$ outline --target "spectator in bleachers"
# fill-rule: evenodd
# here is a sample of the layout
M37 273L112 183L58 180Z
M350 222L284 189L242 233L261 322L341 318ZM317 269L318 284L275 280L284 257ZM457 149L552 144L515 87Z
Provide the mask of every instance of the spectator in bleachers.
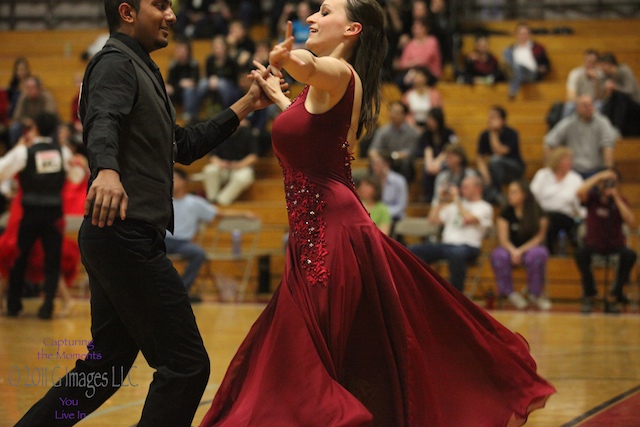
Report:
M640 136L640 87L637 79L628 65L624 64L619 64L614 54L610 52L606 52L601 55L599 59L599 65L602 69L606 77L604 100L602 108L602 113L609 118L611 122L620 132L624 136Z
M379 181L374 175L366 175L358 180L357 187L357 191L361 201L369 213L372 220L376 225L384 234L389 235L391 230L392 220L388 207L382 200L382 189Z
M514 99L523 83L529 83L539 81L543 79L550 69L550 62L545 49L541 44L536 42L532 39L530 27L525 23L520 23L516 26L515 33L515 43L504 50L504 59L508 67L509 75L509 98Z
M183 107L183 112L182 117L184 121L189 122L198 118L198 112L197 85L200 77L199 64L193 57L191 44L189 40L184 38L177 38L175 43L174 52L174 57L170 63L166 83L166 89L167 93L174 104Z
M534 176L530 186L531 191L548 218L548 224L546 240L546 244L550 253L555 254L564 251L564 248L558 248L559 233L563 233L567 241L572 243L575 249L577 241L577 225L582 219L582 214L577 196L577 190L584 184L581 176L573 170L572 151L565 147L558 147L549 156L546 167L539 169Z
M228 30L228 22L231 18L231 12L225 1L219 0L181 0L176 22L173 26L174 31L189 38L202 39L210 38L217 34L226 34Z
M520 145L518 132L506 124L507 113L501 106L494 106L489 110L488 119L488 128L479 136L476 162L479 171L486 184L484 199L494 204L503 204L504 196L502 192L502 186L514 180L521 178L524 172L524 163L520 153Z
M188 176L184 170L176 167L173 174L173 192L174 230L166 233L165 242L168 255L180 255L187 263L182 273L181 278L188 293L197 278L202 265L206 260L206 251L193 241L198 231L200 223L209 223L216 217L243 216L254 217L253 213L228 210L222 211L202 198L187 192ZM199 295L190 294L190 302L195 303L203 301Z
M469 177L464 179L460 188L453 186L447 189L447 193L441 195L439 203L431 208L429 215L429 221L435 225L444 226L440 243L427 242L409 246L409 250L429 264L444 258L448 263L449 271L449 282L458 290L463 291L466 274L467 264L476 260L480 254L483 240L487 230L493 226L493 208L482 199L482 180L478 177Z
M266 3L262 0L236 0L228 3L234 17L240 21L241 21L245 28L250 28L254 23L261 22L264 16L264 6L268 7L270 4Z
M508 187L507 194L508 204L502 210L496 221L498 245L491 254L491 261L500 297L506 297L512 305L518 309L525 309L529 303L520 292L514 290L512 272L512 267L523 265L527 272L529 301L541 310L547 310L551 309L551 303L543 292L546 274L546 266L549 255L547 248L543 244L547 232L548 220L538 205L526 182L518 180L511 183Z
M418 146L419 154L423 154L424 160L423 187L423 194L426 202L430 202L434 195L434 182L436 177L445 167L445 151L448 146L457 142L457 137L452 129L448 128L445 123L444 111L438 107L434 107L428 111L425 130L421 135L418 142Z
M403 18L409 6L409 4L403 0L389 0L382 4L385 11L387 25L386 32L388 41L387 52L383 66L382 77L384 81L393 81L393 63L399 56L401 52L400 43L400 39L403 34Z
M10 117L8 113L10 108L9 103L9 99L7 93L5 89L0 88L0 144L6 148L8 146L9 134ZM3 212L0 208L0 214Z
M627 201L620 193L618 187L620 176L616 171L607 170L599 173L586 180L578 191L578 197L587 210L586 225L586 233L583 245L577 250L575 258L582 277L583 297L581 312L590 313L593 309L593 299L598 294L591 267L593 254L608 255L618 254L616 277L608 295L604 295L605 301L605 312L620 313L620 303L625 303L626 299L623 293L623 286L629 279L629 275L638 255L631 249L627 247L623 226L635 227L635 217Z
M197 89L197 111L199 111L205 99L211 95L212 101L220 104L223 109L229 106L238 98L239 91L236 81L238 70L237 64L228 52L228 47L223 35L218 35L213 38L211 46L211 54L206 58L205 67L205 76L199 81Z
M475 37L474 50L466 55L464 59L464 73L461 77L462 82L469 84L479 84L490 85L504 80L504 76L498 60L489 50L489 41L487 35L479 35Z
M80 96L81 87L84 73L79 72L74 74L73 78L73 82L76 89L75 93L72 97L70 103L70 112L71 124L73 125L75 132L82 133L83 127L78 113Z
M285 4L278 22L279 33L278 38L279 40L283 40L287 25L288 20L292 22L292 33L294 40L293 49L303 48L306 41L309 35L309 29L310 25L306 22L307 18L312 14L310 4L306 1L301 1L297 4L289 2Z
M391 170L392 160L389 152L383 151L370 158L371 169L372 173L380 182L382 189L382 200L387 206L392 219L392 229L394 223L405 216L406 210L408 203L408 187L406 179L400 174Z
M231 135L226 143L219 146L209 154L209 163L202 170L204 188L207 200L222 206L227 206L234 202L242 193L254 183L255 179L254 167L258 157L259 149L258 140L249 122L246 118L240 124L237 130Z
M392 160L392 169L402 175L408 183L412 182L415 175L414 164L417 152L419 134L417 130L409 124L407 120L408 110L407 106L401 101L393 101L389 107L389 123L378 128L373 136L368 155L372 159L378 156L383 152L389 152Z
M259 148L258 152L258 156L262 156L271 150L271 138L270 127L267 125L270 123L272 111L269 107L273 107L279 111L278 107L274 105L263 109L254 111L247 116L246 119L252 131L254 138L257 139ZM253 68L246 67L238 69L237 83L242 93L246 93L249 89L253 81L249 76ZM254 53L254 58L260 62L258 58L256 58Z
M401 10L402 32L405 36L410 37L412 30L413 23L417 20L428 21L429 17L429 7L428 0L403 0L404 5L399 7ZM401 42L403 46L406 43Z
M26 79L31 76L30 66L28 60L24 57L17 57L14 62L12 75L7 89L8 103L9 101L8 117L12 117L19 98L24 89Z
M412 29L412 37L404 46L400 57L397 64L397 76L396 81L403 92L412 85L410 69L420 66L426 67L434 77L440 78L442 71L442 63L439 45L437 39L433 36L429 34L429 27L426 19L422 20L417 19L413 22Z
M558 146L567 146L573 151L573 167L582 177L586 178L603 169L613 167L614 155L614 148L619 135L608 119L595 110L592 95L585 94L576 99L576 112L560 121L545 135L544 142L545 158L547 158L551 151Z
M28 129L33 123L34 118L39 114L44 112L57 115L57 109L55 100L52 94L42 86L41 82L36 76L30 76L25 79L23 86L23 90L19 97L13 113L9 134L9 143L11 147L18 141L24 129Z
M468 160L463 146L458 144L450 144L444 150L444 159L443 168L436 176L434 185L435 191L431 200L431 205L437 205L440 200L440 195L447 194L449 188L453 186L460 187L464 179L471 176L480 177L479 173L474 169L468 167Z
M571 70L568 76L566 86L566 100L562 117L566 117L574 112L577 98L583 95L591 95L594 101L594 104L598 110L601 108L604 94L604 73L598 66L598 52L593 49L586 49L583 54L583 64Z
M228 55L231 56L236 63L238 67L244 67L252 65L250 61L252 56L255 51L255 44L249 35L248 30L240 20L234 20L229 23L229 30L225 40L228 48Z
M411 88L405 92L402 99L405 104L408 108L408 114L407 119L409 123L417 128L419 132L424 131L429 111L435 107L442 107L442 97L439 91L436 87L437 80L426 67L417 67L409 71L412 84Z
M454 33L454 29L448 15L447 4L449 3L445 0L431 0L429 10L429 21L432 32L438 41L440 49L443 64L453 63L455 67L454 56L454 43L453 39Z
M253 64L253 60L258 62L266 67L269 63L269 55L271 48L270 44L266 41L260 41L256 43L254 52L251 59L250 64Z

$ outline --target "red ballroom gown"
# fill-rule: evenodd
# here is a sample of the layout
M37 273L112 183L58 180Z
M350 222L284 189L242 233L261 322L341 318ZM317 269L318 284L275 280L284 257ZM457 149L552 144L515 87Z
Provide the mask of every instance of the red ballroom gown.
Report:
M555 388L537 374L525 340L508 330L462 294L400 244L379 231L358 198L351 175L347 136L351 118L355 84L353 77L344 97L335 107L323 114L309 114L304 106L308 88L275 120L272 131L274 150L282 166L291 236L288 243L283 280L236 354L201 426L249 427L344 427L367 426L394 427L489 427L523 425L529 412L542 406Z

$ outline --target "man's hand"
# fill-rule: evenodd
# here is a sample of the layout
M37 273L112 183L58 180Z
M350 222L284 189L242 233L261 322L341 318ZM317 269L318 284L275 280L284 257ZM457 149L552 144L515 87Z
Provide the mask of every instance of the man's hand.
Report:
M251 72L252 78L260 85L263 95L269 98L270 101L275 103L282 110L291 103L289 98L290 94L287 83L281 78L269 73L271 71L256 61L253 62L257 69ZM279 74L279 70L275 72Z
M112 225L118 212L121 219L125 220L128 203L128 196L120 180L120 176L116 171L108 169L104 169L99 171L88 192L84 208L84 215L87 216L91 210L93 204L92 224L101 227Z

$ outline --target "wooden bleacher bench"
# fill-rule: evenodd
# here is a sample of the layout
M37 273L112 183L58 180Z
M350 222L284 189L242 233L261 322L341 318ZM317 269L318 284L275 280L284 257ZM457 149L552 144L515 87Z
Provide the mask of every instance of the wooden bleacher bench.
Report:
M522 153L527 165L526 177L531 178L537 169L542 167L542 142L547 129L545 118L552 103L563 100L565 95L565 80L569 70L581 63L583 50L589 47L616 52L620 62L627 63L640 77L640 20L541 21L528 21L532 28L553 28L563 26L573 28L573 35L534 35L545 46L552 62L553 72L544 82L525 85L514 102L507 101L507 85L503 83L491 87L459 85L451 81L442 81L437 85L443 96L447 124L455 130L472 163L474 162L478 135L485 129L488 107L496 104L504 106L509 113L508 124L520 132ZM9 82L14 59L25 54L30 62L33 74L41 77L44 85L54 93L63 120L70 120L70 103L77 93L74 76L84 72L85 62L80 59L81 54L105 29L76 31L35 31L3 32L0 47L0 82ZM257 182L233 206L242 209L249 209L259 214L265 226L281 230L287 227L287 219L280 167L274 157L260 158L256 168ZM640 162L640 138L619 140L616 150L616 167L621 170L623 178L622 192L630 200L634 213L640 219L640 176L637 172ZM549 264L550 297L562 299L577 299L580 295L579 277L572 258L552 258ZM490 37L490 47L499 59L505 46L512 42L516 21L481 23L492 31L503 31L505 35ZM412 201L407 211L413 216L427 216L429 205L417 201L421 183L419 175L411 187ZM384 101L379 123L387 123L386 101L400 99L402 95L395 85L385 85L382 89ZM165 74L173 51L171 43L168 47L151 54ZM199 40L193 43L194 56L202 66L210 50L210 41ZM273 256L272 261L272 288L278 283L282 268L283 257ZM268 242L258 249L264 251L279 250L274 242L280 242L279 231L269 231ZM200 172L208 160L202 159L184 168L191 174ZM489 266L481 272L482 283L492 284L493 275ZM463 53L472 47L472 36L464 35L463 40ZM251 33L261 38L267 35L262 27ZM199 182L191 182L190 190L201 191ZM358 158L353 167L366 167L366 162ZM358 146L352 148L357 154Z

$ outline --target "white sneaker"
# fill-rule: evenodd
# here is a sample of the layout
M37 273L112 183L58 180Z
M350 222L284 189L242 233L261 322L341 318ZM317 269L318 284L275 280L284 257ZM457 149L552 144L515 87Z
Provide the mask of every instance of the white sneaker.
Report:
M539 310L544 311L548 311L551 309L552 305L551 301L547 298L544 296L537 297L531 294L530 293L529 298L530 302L538 307Z
M529 305L528 304L527 300L523 297L521 293L517 292L512 292L512 293L507 296L509 297L507 297L509 301L515 308L520 310L525 308Z

